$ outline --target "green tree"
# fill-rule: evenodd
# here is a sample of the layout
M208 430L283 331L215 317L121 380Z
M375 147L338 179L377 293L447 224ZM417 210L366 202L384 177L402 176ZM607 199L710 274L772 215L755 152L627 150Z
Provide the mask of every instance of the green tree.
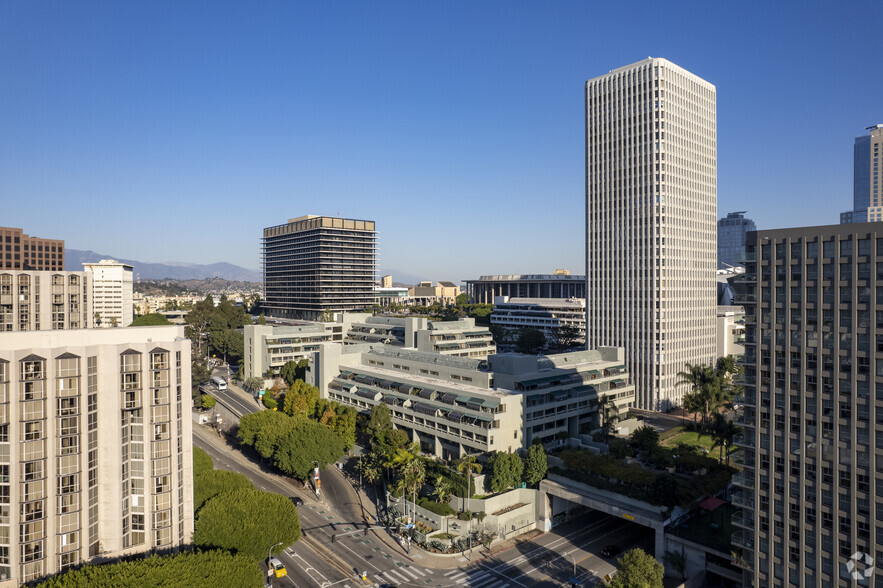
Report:
M654 429L648 425L644 425L633 432L631 436L631 442L634 447L639 450L650 452L659 445L659 433Z
M651 556L639 548L634 548L624 553L619 559L616 573L609 584L610 588L663 588L664 567Z
M220 494L206 502L198 514L193 539L195 545L205 549L220 548L247 555L257 560L265 558L269 550L276 544L275 553L280 552L299 539L301 534L299 517L291 500L287 496L246 488Z
M577 326L566 324L557 328L555 334L556 342L559 348L563 350L569 348L582 338L581 330Z
M246 476L240 473L226 470L211 470L195 477L194 482L194 512L198 511L208 500L224 492L228 492L244 488L254 488L254 485L250 482Z
M533 486L539 483L545 477L548 467L547 456L542 443L533 443L529 449L524 464L524 480L528 486Z
M453 490L453 486L450 481L442 475L438 475L433 482L433 495L438 503L447 503L449 500Z
M262 312L257 319L257 324L260 325L266 325L267 321L265 316Z
M467 497L472 497L474 494L474 489L471 477L473 473L480 474L482 470L482 465L478 463L475 455L467 455L460 460L455 468L461 473L466 472L468 480L467 485Z
M217 404L217 400L214 396L206 394L202 396L201 401L201 408L204 410L208 410L213 408Z
M272 458L282 436L288 433L295 421L281 412L271 411L261 411L244 415L240 418L239 429L237 435L241 442L254 448L263 458Z
M245 389L253 392L258 391L263 388L264 382L263 378L253 376L246 379L243 383Z
M605 442L608 442L611 434L615 431L615 424L619 419L619 410L615 403L610 397L605 394L600 397L598 402L602 430L605 438Z
M291 416L301 414L315 418L316 407L320 399L319 389L306 383L301 379L296 379L286 392L284 398L282 411Z
M113 563L89 564L46 579L39 586L46 588L72 588L95 587L134 588L190 588L220 586L235 586L239 588L260 588L264 586L265 575L256 559L242 554L235 554L221 550L206 550L202 551L190 551L164 556L153 555L145 558Z
M516 344L518 351L525 354L535 354L540 352L546 345L546 337L540 330L532 328L524 328L519 329Z
M198 447L193 447L193 474L194 478L198 477L201 474L214 469L213 461L209 455L205 451Z
M715 413L711 429L711 433L713 441L711 449L720 448L720 462L724 463L724 455L726 455L726 465L729 466L729 458L730 448L733 444L735 436L741 432L742 428L737 425L732 421L726 418L723 414Z
M498 493L503 492L512 487L518 486L521 480L524 469L524 463L518 455L514 453L495 452L490 458L488 464L490 471L489 483L491 491Z
M307 478L313 466L313 461L318 461L321 466L338 461L344 452L344 441L330 429L316 422L303 418L288 418L292 424L285 433L280 436L273 454L274 465L285 474L301 479Z
M298 362L292 360L288 360L282 367L280 371L280 376L286 383L289 387L292 386L297 378L297 368Z
M129 326L135 327L138 326L148 326L173 325L164 315L157 313L150 313L136 317Z
M374 443L382 433L384 435L388 432L392 430L392 421L390 409L387 404L381 403L372 407L369 416L365 432Z
M278 401L272 394L266 393L262 396L262 401L265 407L271 411L275 411L278 406Z

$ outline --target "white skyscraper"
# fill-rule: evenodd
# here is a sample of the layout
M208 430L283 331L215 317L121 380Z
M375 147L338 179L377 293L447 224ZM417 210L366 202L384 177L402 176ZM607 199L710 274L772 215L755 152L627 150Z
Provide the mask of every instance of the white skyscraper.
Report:
M112 260L102 260L98 263L83 263L85 272L91 276L92 290L92 304L94 313L95 327L128 327L134 319L133 290L133 266Z
M622 346L626 349L627 363L636 387L636 407L658 411L679 403L688 386L675 386L686 363L711 364L715 358L716 272L716 87L665 59L649 58L586 82L586 204L587 344L590 349L602 346Z

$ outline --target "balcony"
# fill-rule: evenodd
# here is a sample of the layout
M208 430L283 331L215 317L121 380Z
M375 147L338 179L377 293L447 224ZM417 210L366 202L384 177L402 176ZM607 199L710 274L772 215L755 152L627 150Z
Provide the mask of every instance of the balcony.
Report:
M754 498L752 493L740 490L734 490L732 497L732 502L735 506L750 509L754 510L755 506Z
M746 532L742 530L738 530L731 535L731 543L735 546L749 549L753 549L753 532Z
M753 453L749 452L740 452L735 456L734 462L737 466L754 468L756 465L755 457Z
M738 446L750 448L755 448L755 441L753 435L738 434L733 437L733 443Z
M734 556L732 563L737 567L750 572L753 572L753 564L747 559L743 556ZM752 553L748 555L753 555Z
M742 511L738 511L733 514L732 519L732 523L737 526L744 528L753 532L754 528L754 521L752 516L750 512Z
M749 406L756 406L756 397L753 391L749 393L747 390L739 394L734 397L734 403ZM737 383L743 387L749 385L753 386L754 382L747 382L741 381Z
M754 489L754 476L743 471L738 473L733 476L731 480L732 484L748 489Z
M735 293L733 300L733 305L755 304L757 300L756 294Z

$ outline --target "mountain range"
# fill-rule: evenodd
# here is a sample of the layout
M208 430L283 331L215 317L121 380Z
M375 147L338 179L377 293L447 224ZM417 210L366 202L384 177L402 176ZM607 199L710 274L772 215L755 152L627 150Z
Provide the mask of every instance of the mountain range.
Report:
M225 262L220 262L206 265L181 262L155 263L124 259L110 255L100 254L90 250L86 251L65 248L65 271L83 271L83 263L96 263L103 259L112 259L133 266L134 279L152 279L197 280L216 277L231 281L262 282L262 273ZM392 275L396 283L413 285L419 283L422 278L394 270L378 268L376 276Z

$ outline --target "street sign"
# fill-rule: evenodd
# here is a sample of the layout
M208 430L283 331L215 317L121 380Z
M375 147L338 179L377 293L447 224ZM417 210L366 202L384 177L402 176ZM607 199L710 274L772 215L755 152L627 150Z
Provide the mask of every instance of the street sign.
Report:
M635 516L627 513L624 513L622 514L623 518L633 521L635 520Z
M314 469L314 473L315 479L319 480L319 468L317 467L315 468Z

